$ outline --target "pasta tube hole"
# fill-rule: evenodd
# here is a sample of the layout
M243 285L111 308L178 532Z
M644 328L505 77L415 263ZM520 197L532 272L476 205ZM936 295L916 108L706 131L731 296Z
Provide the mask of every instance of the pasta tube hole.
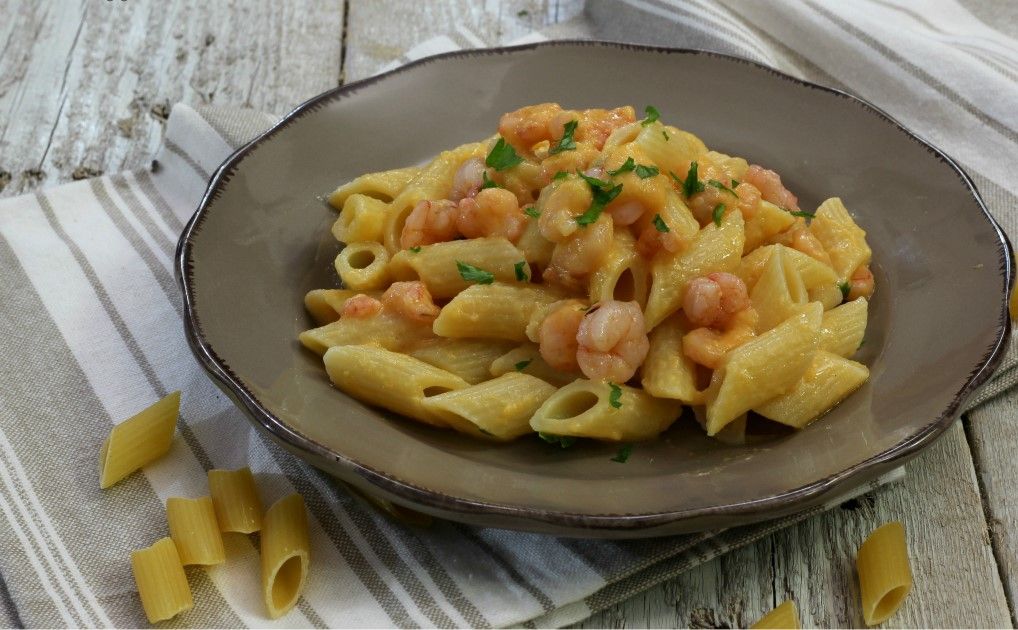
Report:
M300 555L294 555L287 559L278 569L272 579L271 596L274 610L289 610L300 594L304 572L303 559Z
M892 615L902 604L910 589L910 585L902 585L888 591L877 603L873 611L872 618L874 624L881 623Z
M442 394L443 394L453 390L448 387L438 385L435 385L424 388L422 391L422 395L426 398L428 398Z
M353 269L364 269L370 266L375 260L375 254L369 250L364 249L356 251L348 257L348 262Z
M626 268L619 277L615 285L613 292L613 296L615 300L626 302L636 300L636 284L631 268Z
M599 402L599 398L595 393L588 391L574 391L556 401L558 403L549 410L547 418L556 420L569 419L580 415L596 406Z

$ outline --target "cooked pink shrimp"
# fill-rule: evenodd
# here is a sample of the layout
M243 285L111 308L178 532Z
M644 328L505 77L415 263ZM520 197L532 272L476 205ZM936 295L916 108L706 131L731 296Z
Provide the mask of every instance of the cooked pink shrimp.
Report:
M652 222L648 221L640 232L636 246L637 252L641 254L644 258L651 259L662 249L672 253L683 251L691 242L691 238L682 235L674 230L662 233Z
M755 329L759 316L751 306L738 312L728 320L722 330L708 327L697 328L684 335L682 342L683 353L693 361L711 369L718 369L728 352L752 338L755 334Z
M634 199L622 203L616 204L607 209L606 212L611 215L615 225L626 226L633 224L643 216L646 212L646 208L643 203L638 200Z
M457 202L463 199L473 197L480 191L481 187L484 183L484 176L486 169L484 162L481 158L476 157L467 160L459 167L454 176L449 199Z
M772 238L773 242L785 245L803 253L829 266L831 265L831 259L823 245L810 229L802 218L797 218L795 223L788 229Z
M502 115L499 124L499 134L519 151L529 152L532 146L539 142L555 138L552 127L553 120L562 112L562 108L556 103L545 103L524 107ZM558 131L560 138L562 128L560 123Z
M606 257L612 245L614 235L612 219L606 215L601 215L594 223L580 228L565 240L555 245L550 262L543 274L544 281L572 290L580 290L584 278L598 267Z
M688 284L683 301L683 312L693 325L699 327L717 327L725 324L732 315L749 307L750 301L746 285L738 276L724 272L715 272L702 277L695 278Z
M544 360L554 369L562 371L575 371L579 369L577 362L577 333L587 308L580 300L563 300L554 305L541 323L538 334L539 352Z
M797 197L793 194L782 184L780 176L775 171L766 169L758 165L750 165L743 177L743 181L750 183L760 191L763 199L782 207L794 211L799 211Z
M513 193L501 188L489 188L480 191L475 197L462 199L459 204L459 210L455 226L466 238L493 237L502 236L514 242L518 239L525 226L527 219Z
M870 298L874 292L875 286L874 277L868 265L861 265L853 274L849 281L850 289L846 300L854 300L860 297Z
M447 200L430 201L425 200L419 202L408 215L401 233L400 244L403 249L453 240L459 235L456 225L458 212L458 207L454 202Z
M631 379L645 359L649 349L649 342L645 328L645 321L638 303L609 300L594 305L584 316L576 334L577 348L576 358L581 370L588 379L623 383Z
M434 303L431 295L424 283L419 281L394 282L383 294L381 300L386 310L410 320L425 322L433 321L438 315L440 311L439 307Z
M356 294L344 302L341 314L341 318L368 318L377 314L382 310L383 304L376 298L363 294Z

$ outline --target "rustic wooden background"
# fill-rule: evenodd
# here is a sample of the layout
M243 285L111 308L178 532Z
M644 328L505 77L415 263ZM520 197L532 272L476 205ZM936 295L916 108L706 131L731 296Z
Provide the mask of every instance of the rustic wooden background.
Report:
M450 0L421 2L408 0L291 0L272 2L97 0L0 0L0 151L0 196L18 195L41 187L145 165L157 148L170 107L175 102L245 106L279 114L318 92L367 76L417 43L462 23L485 37L510 39L581 14L581 0ZM693 570L587 620L580 627L745 627L786 597L796 600L805 627L863 626L853 566L856 548L871 530L888 520L902 520L908 530L916 587L891 625L912 627L949 626L1014 627L1018 579L1018 437L1008 426L1016 411L1016 400L1009 396L973 412L908 467L907 480L870 498L853 502Z

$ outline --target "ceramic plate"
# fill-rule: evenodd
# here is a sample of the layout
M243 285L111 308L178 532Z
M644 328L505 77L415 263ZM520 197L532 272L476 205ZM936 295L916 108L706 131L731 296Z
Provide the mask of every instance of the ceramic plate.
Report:
M593 42L558 42L437 56L316 96L227 160L214 175L202 203L181 237L176 263L186 306L185 322L196 357L259 427L289 450L361 490L432 515L470 523L578 536L651 536L737 525L775 517L816 505L901 464L930 444L952 424L964 399L991 375L1009 334L1006 299L1014 271L1010 247L964 172L950 159L874 107L844 93L810 84L745 60L712 53ZM532 438L497 446L423 426L365 405L332 388L318 357L300 347L296 335L312 325L301 304L306 290L338 286L332 262L340 246L328 231L337 214L322 202L323 195L359 174L423 162L445 148L493 134L502 112L549 100L570 108L656 105L665 120L700 136L710 147L776 169L806 209L831 196L841 196L869 235L877 284L866 340L858 358L871 368L871 380L821 421L799 432L740 448L709 441L693 422L678 422L657 441L638 444L626 465L609 461L618 447L591 443L561 451Z

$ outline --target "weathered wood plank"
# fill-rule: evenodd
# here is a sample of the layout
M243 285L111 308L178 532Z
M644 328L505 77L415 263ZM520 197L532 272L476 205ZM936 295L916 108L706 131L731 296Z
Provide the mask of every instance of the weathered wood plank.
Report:
M102 171L113 172L142 164L157 148L171 103L207 104L221 103L281 113L313 94L335 86L340 79L343 0L305 0L279 3L205 2L186 0L164 3L127 2L23 3L16 0L0 0L2 14L13 18L0 27L0 135L0 168L11 178L0 194L7 196Z

